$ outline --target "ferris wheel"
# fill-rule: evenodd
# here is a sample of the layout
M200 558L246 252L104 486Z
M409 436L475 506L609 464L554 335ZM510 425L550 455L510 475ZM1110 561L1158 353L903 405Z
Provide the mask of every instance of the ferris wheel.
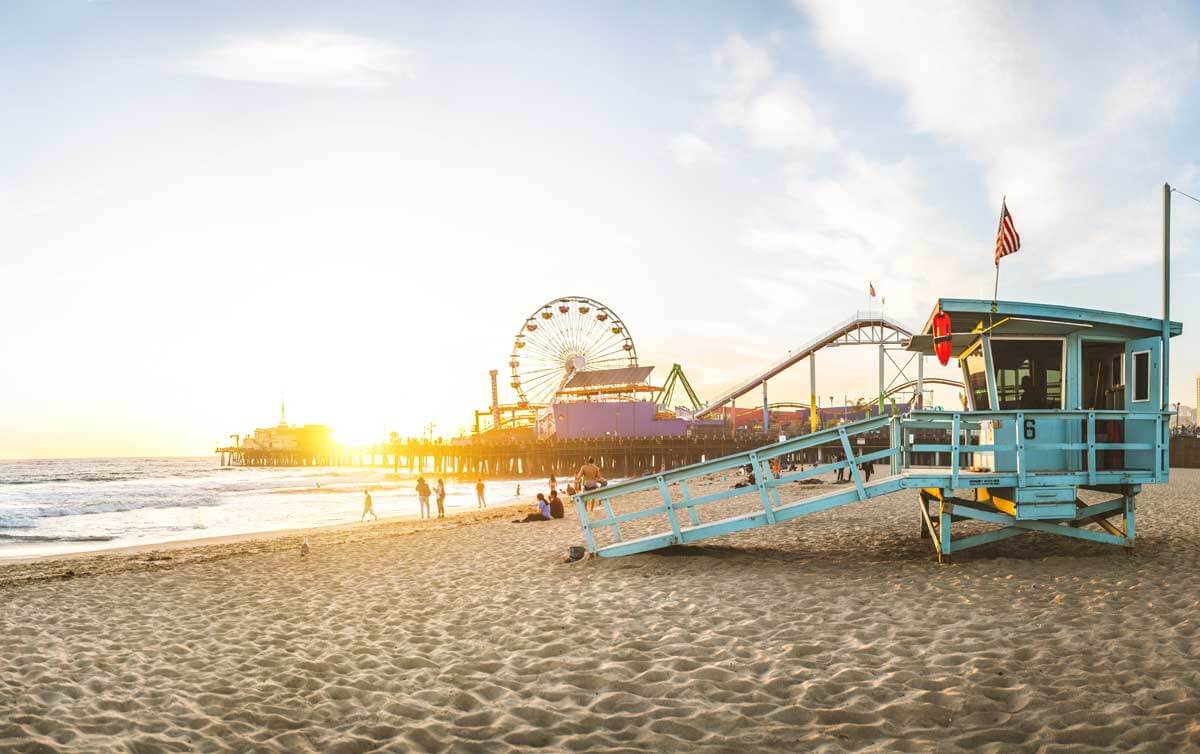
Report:
M510 360L511 386L516 392L521 406L547 405L575 372L637 366L636 350L631 336L622 320L608 307L593 299L579 296L565 296L546 303L527 318L516 334Z

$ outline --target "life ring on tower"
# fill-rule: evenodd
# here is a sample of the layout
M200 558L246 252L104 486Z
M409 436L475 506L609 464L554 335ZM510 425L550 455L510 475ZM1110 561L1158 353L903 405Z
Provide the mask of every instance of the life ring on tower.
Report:
M941 365L947 365L952 354L951 317L941 309L939 304L938 312L934 315L932 322L933 339L935 353Z

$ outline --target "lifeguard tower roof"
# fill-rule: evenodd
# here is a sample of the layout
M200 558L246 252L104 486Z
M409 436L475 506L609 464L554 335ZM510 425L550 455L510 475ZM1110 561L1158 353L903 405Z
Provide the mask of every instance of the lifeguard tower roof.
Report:
M939 308L951 317L952 351L956 355L969 346L984 332L1013 336L1063 336L1098 327L1134 338L1139 337L1162 336L1162 319L1093 309L1024 302L945 298L938 300L920 333L910 339L907 349L924 354L934 354L933 318ZM1169 331L1172 337L1182 334L1182 324L1172 320Z

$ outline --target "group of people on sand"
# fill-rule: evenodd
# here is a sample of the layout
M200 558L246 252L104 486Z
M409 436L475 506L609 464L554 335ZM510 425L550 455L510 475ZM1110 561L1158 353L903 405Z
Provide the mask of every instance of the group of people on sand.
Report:
M536 510L527 514L524 518L514 520L513 523L524 523L546 521L565 517L564 504L559 496L557 478L552 474L549 479L549 496L541 492L536 493ZM576 474L573 485L569 483L565 493L571 497L580 491L588 491L596 489L607 484L593 458L589 457ZM591 508L596 504L593 500Z
M541 492L536 494L537 510L514 522L533 522L565 517L564 504L559 496L557 478L552 474L549 479L549 495ZM431 488L423 476L419 476L415 487L419 502L421 519L433 518L430 502L433 497L436 501L438 519L445 518L445 508L446 488L443 479L437 478L435 487ZM568 484L566 495L573 495L580 491L589 491L608 484L590 456L576 474L574 484ZM369 514L375 521L379 518L373 508L373 500L369 490L364 488L363 510L360 519L361 524ZM477 498L477 509L486 509L485 482L480 478L475 486ZM518 484L517 495L521 491ZM596 505L592 500L591 507Z
M416 489L420 503L420 515L421 519L432 518L432 513L430 507L430 495L436 492L437 519L445 518L444 503L446 495L446 491L443 479L438 478L436 482L436 490L431 489L423 477L419 475L416 485Z
M446 496L446 491L444 480L439 477L436 481L436 487L432 489L423 477L419 475L415 488L418 496L420 507L420 519L433 518L430 503L431 497L435 497L437 508L437 519L445 518L444 504ZM373 500L369 490L364 489L363 511L360 517L360 523L365 520L366 515L371 515L374 520L378 520L378 516L373 509Z
M836 471L836 482L840 483L852 481L853 477L850 468L851 464L858 466L862 480L865 483L870 481L874 471L874 461L863 462L843 465L838 467ZM833 460L837 462L846 462L846 457L845 453L834 451Z
M528 514L523 518L514 520L513 523L520 523L537 522L565 518L565 509L556 489L551 489L548 499L542 491L536 494L537 510Z

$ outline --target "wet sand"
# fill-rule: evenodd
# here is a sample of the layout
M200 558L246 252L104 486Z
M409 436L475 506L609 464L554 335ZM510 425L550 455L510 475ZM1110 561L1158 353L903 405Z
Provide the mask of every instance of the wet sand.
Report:
M323 529L313 535L311 555L301 559L297 533L0 566L0 751L197 751L361 752L382 751L1111 751L1200 751L1200 471L1175 470L1170 486L1147 488L1140 499L1137 552L1031 534L980 548L939 566L918 531L913 492L662 553L564 564L567 547L582 540L571 505L566 520L517 526L513 509L463 515L439 524L399 521Z

